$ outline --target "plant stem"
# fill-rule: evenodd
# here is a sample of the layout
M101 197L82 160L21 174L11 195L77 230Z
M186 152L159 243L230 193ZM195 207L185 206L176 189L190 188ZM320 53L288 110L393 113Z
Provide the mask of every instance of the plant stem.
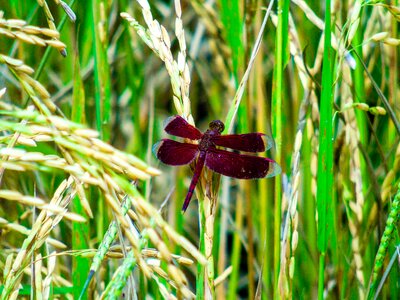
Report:
M201 196L204 199L199 199L200 234L200 250L207 260L207 265L199 265L198 269L197 292L197 299L215 299L214 272L213 241L214 243L214 226L216 209L217 193L210 193L213 184L219 180L219 175L216 181L211 180L214 174L210 173L205 184L207 186L202 191ZM215 186L220 186L217 182Z
M319 141L318 167L317 180L317 201L318 223L318 234L319 266L318 298L323 300L324 286L325 259L327 246L327 235L329 223L327 220L327 213L332 199L333 183L333 157L332 124L332 81L331 60L332 56L331 51L331 25L330 0L326 0L325 5L326 10L325 15L324 46L322 78L322 90L320 116Z
M289 0L280 0L278 3L278 22L276 38L276 48L275 52L276 58L276 66L274 71L272 105L272 111L274 116L272 132L276 142L276 152L275 159L278 164L282 165L282 123L283 119L282 110L282 100L284 84L283 77L283 71L288 58L287 48L288 36L288 20ZM275 198L274 221L274 287L275 285L274 296L277 297L278 290L277 286L280 268L280 244L281 210L282 203L281 190L281 176L275 176Z

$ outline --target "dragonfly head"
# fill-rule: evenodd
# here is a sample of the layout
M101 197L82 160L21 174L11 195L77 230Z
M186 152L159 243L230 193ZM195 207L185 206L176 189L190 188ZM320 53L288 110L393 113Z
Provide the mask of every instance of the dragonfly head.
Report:
M222 133L225 127L222 121L218 120L215 120L209 123L209 129L211 130L219 132L217 133Z

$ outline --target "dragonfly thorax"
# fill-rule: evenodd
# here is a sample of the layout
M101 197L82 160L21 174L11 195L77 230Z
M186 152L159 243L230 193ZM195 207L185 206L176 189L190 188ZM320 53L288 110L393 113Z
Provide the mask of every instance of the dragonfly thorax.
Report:
M211 147L215 147L214 142L213 144L212 137L218 135L219 135L219 133L212 130L208 129L204 134L199 143L199 150L202 151L206 151Z
M210 121L209 128L203 135L203 136L200 141L199 146L199 150L201 151L205 151L210 148L215 148L215 144L212 140L213 137L221 135L221 134L224 129L224 123L219 120L215 120L211 122Z

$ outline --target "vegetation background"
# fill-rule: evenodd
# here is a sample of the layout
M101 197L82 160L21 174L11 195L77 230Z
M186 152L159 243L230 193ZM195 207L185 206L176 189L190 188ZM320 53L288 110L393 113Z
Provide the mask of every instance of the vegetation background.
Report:
M397 0L389 1L228 1L112 1L8 0L0 4L0 271L0 299L89 299L144 298L253 299L323 299L399 299L398 235L400 148L399 63L398 58L400 9ZM226 178L204 171L193 200L184 216L180 210L192 174L189 167L177 168L161 165L151 153L152 145L163 136L163 120L175 114L182 115L203 131L214 118L224 121L229 133L263 132L274 138L275 144L268 154L283 168L281 174L273 178L245 181Z

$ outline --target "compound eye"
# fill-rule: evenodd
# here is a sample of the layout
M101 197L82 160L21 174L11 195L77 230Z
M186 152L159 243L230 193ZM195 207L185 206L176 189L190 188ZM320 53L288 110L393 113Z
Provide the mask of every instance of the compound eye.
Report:
M211 130L215 130L219 132L220 133L222 133L225 127L222 121L218 120L213 120L215 121L210 122L209 127Z

